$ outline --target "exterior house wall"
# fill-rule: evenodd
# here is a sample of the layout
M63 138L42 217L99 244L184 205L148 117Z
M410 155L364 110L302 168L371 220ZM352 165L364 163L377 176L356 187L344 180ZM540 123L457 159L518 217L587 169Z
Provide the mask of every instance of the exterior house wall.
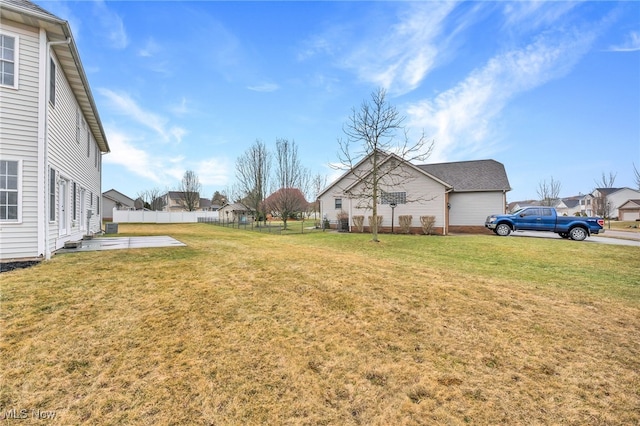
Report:
M506 196L504 192L499 191L493 192L453 192L449 194L449 230L453 232L483 232L487 229L483 226L488 215L500 213L505 213L506 205ZM501 210L496 210L497 206L502 206Z
M227 204L218 210L217 209L218 216L220 221L227 222L237 222L242 223L248 221L251 214L250 209L241 205L236 203L237 204Z
M47 100L48 116L48 159L47 176L52 167L56 173L56 192L55 221L50 221L49 232L50 250L56 250L63 247L66 241L82 239L83 235L97 233L101 231L101 212L99 206L101 195L101 155L94 138L86 124L86 120L82 113L67 80L52 51L51 56L56 64L56 85L55 104ZM66 185L66 191L61 193L61 184ZM76 201L74 210L74 183ZM51 183L47 178L47 185Z
M400 184L394 185L390 182L386 185L381 182L380 189L387 192L406 192L407 203L397 205L393 211L394 220L393 225L394 230L399 228L399 215L412 215L412 220L411 226L416 233L421 231L420 216L435 216L436 220L434 227L439 229L439 233L444 232L445 222L445 213L444 209L446 193L444 185L409 167L405 167L408 177ZM368 217L372 215L372 209L360 200L350 197L343 191L352 185L355 180L352 175L348 175L337 181L334 187L319 198L322 217L332 221L337 220L337 216L342 210L348 214L350 227L355 231L352 216L364 216L365 231L369 229ZM392 229L392 210L390 204L381 204L379 199L377 214L383 217L381 227L385 232ZM335 198L342 198L342 209L335 209ZM361 187L357 184L350 192L358 193Z
M113 219L113 210L116 209L117 211L116 201L103 195L102 200L102 205L101 207L102 211L102 215L101 216L103 220L112 221Z
M41 255L43 248L38 244L41 238L39 225L38 198L40 149L39 142L39 97L41 78L38 69L40 51L39 30L3 19L0 34L16 37L16 55L18 60L16 78L18 83L16 88L0 86L0 140L0 160L18 161L18 170L19 178L18 221L0 221L0 260L19 258L29 258Z
M0 220L0 261L48 258L67 241L80 238L88 232L99 232L101 224L99 210L101 187L101 152L108 152L109 148L88 87L67 22L28 2L3 2L0 10L1 18L0 33L15 40L14 57L15 77L13 86L0 86L0 160L18 164L18 216ZM50 92L51 60L55 65L55 103L50 103ZM88 224L80 219L91 208L95 215ZM91 130L80 112L80 102L85 113L90 116ZM84 123L83 135L77 132L77 123ZM59 62L54 51L59 52L63 58ZM96 135L100 141L100 148L96 142ZM65 73L71 76L69 81Z
M378 215L382 216L380 232L402 232L400 226L400 216L412 216L410 233L422 233L420 217L425 216L435 216L434 233L447 235L449 231L460 232L485 232L484 223L487 216L497 213L504 213L506 208L506 192L510 190L504 166L494 160L486 160L420 165L401 163L401 159L393 154L381 153L386 160L380 163L379 201L376 208ZM347 215L349 222L349 230L358 231L353 221L353 216L364 216L364 232L369 232L368 217L372 215L371 194L372 189L367 186L367 174L357 172L371 170L371 155L358 165L355 172L346 173L322 192L318 198L323 219L336 224L340 213ZM394 210L389 203L389 199L383 200L385 193L398 193L400 200ZM384 168L392 165L399 165L398 173L385 174ZM338 224L341 230L346 230L342 222ZM361 199L357 198L359 194L368 194ZM335 203L339 198L341 205ZM406 195L406 204L402 197ZM363 179L357 181L356 176Z
M107 191L102 194L101 210L102 210L101 214L102 220L109 220L109 221L113 219L113 209L119 209L126 210L135 209L135 200L134 200L115 190L111 189L112 190Z

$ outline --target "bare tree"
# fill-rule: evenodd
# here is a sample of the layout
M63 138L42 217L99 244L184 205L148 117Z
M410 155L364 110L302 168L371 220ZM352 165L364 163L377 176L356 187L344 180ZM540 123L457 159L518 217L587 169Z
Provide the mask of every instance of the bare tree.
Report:
M310 207L314 214L314 218L317 218L316 213L319 212L319 203L318 196L322 190L326 187L327 183L327 177L320 174L316 174L316 175L312 177L310 187L311 185L311 198Z
M538 188L537 192L540 199L540 203L544 206L552 206L558 201L561 188L561 183L555 180L551 176L549 183L545 180L540 182Z
M608 177L603 171L600 180L595 180L596 188L613 188L615 183L615 180L617 176L617 173L609 172L609 173Z
M634 173L635 184L638 189L639 191L640 189L640 172L635 165L635 163L633 163Z
M136 208L144 208L155 211L161 211L164 207L165 203L162 195L162 191L158 187L151 189L142 191L137 194L138 198L136 201L140 200L141 206L136 205Z
M597 215L607 218L610 218L613 207L607 198L609 192L608 189L614 188L615 180L617 176L617 173L609 172L608 177L603 171L600 180L594 180L596 187L594 191L597 195L594 200L594 209Z
M277 204L277 211L279 211L286 230L288 217L295 213L299 213L306 210L306 200L304 206L300 201L303 187L308 186L309 178L309 172L302 165L299 158L297 147L294 141L290 141L286 139L277 139L276 144L276 158L275 183L278 187L275 193L279 196L274 200Z
M360 183L357 189L349 195L356 199L359 207L372 209L371 229L373 242L378 242L378 204L383 186L393 186L409 180L410 176L403 165L415 161L424 161L432 153L434 142L427 140L423 132L416 142L410 142L409 134L403 125L405 117L401 116L395 107L390 105L386 99L386 91L381 88L371 93L371 100L363 101L359 109L354 109L343 129L346 138L338 140L340 148L339 158L340 164L337 168L350 171ZM396 141L400 132L400 141ZM362 160L369 163L363 165Z
M236 160L236 177L238 184L238 189L249 208L258 213L258 219L266 220L266 216L263 204L268 189L271 164L271 156L263 142L257 139L254 144L241 156Z
M199 205L201 186L198 176L194 171L187 170L182 178L179 190L181 193L180 203L183 208L188 211L195 211Z

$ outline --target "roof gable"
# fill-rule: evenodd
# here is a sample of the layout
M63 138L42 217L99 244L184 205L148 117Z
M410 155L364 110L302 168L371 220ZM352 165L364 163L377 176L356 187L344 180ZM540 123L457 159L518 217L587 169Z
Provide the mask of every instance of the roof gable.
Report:
M418 172L419 174L424 175L444 186L445 188L450 189L451 185L449 185L436 176L432 175L427 171L409 162L404 160L399 156L395 154L391 153L389 154L385 153L386 157L379 163L379 167L384 167L384 164L395 159L401 163L400 167L408 167ZM346 188L345 191L348 192L358 185L371 174L370 170L366 175L359 179L358 179Z
M629 199L618 208L621 209L634 209L640 207L640 199Z
M124 202L133 205L134 201L136 201L118 191L114 189L109 189L111 190L106 191L102 194L103 196L118 202Z

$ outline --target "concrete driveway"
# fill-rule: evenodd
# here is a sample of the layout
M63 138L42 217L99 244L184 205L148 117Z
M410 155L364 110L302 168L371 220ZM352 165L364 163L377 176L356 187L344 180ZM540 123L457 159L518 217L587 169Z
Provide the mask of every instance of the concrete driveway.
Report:
M640 233L614 230L606 230L604 234L594 235L579 243L595 243L615 245L635 246L640 248ZM518 237L527 237L548 238L563 239L558 235L551 232L519 231L511 232L511 236Z

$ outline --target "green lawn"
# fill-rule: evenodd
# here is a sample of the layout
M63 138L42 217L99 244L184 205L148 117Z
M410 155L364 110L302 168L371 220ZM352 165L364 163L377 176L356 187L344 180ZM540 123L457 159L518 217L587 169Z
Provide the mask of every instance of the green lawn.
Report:
M119 225L120 235L170 235L188 245L180 247L64 254L35 267L0 274L0 411L26 410L33 424L32 410L55 411L57 424L407 424L639 424L640 413L640 248L592 244L557 239L507 238L485 235L453 237L381 235L381 243L372 243L368 234L323 233L272 235L200 224L178 225Z

